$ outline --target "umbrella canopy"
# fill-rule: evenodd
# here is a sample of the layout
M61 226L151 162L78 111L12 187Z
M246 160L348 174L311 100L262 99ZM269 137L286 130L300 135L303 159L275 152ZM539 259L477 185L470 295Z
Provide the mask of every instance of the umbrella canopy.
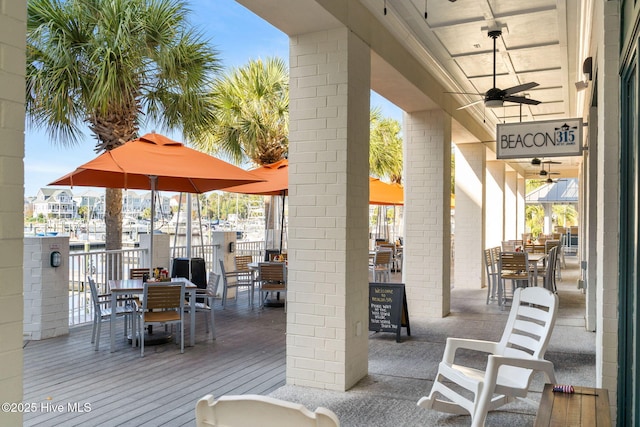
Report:
M394 183L389 184L383 182L376 178L370 177L369 180L369 203L376 205L404 205L404 197L403 188L401 185Z
M278 195L287 194L288 190L288 160L284 159L275 163L263 166L250 171L257 177L263 180L263 182L257 182L233 187L223 188L224 191L236 193L262 195ZM383 205L403 205L403 187L398 184L387 184L378 179L369 177L370 191L370 204Z
M49 184L50 185L99 187L148 190L152 188L150 178L156 176L155 190L195 193L201 193L237 185L260 181L262 179L249 172L221 160L185 146L160 134L150 133L110 151L104 153L92 160L80 166L74 171Z
M286 195L288 192L288 160L284 159L277 162L259 167L250 171L253 175L263 180L262 182L256 182L232 187L228 188L224 188L224 191L236 193L260 195Z
M154 218L155 214L155 190L194 193L202 193L231 186L261 181L262 180L249 172L211 156L187 147L160 134L150 133L107 152L80 166L75 170L48 185L81 186L152 190L151 212L150 267L152 266Z

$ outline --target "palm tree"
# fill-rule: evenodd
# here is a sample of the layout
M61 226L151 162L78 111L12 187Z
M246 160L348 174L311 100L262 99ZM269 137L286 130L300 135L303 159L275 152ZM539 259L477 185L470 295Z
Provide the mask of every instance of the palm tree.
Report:
M401 183L402 170L403 166L402 147L402 140L399 135L400 131L400 125L397 120L383 117L380 108L371 108L370 117L370 136L369 165L371 174L381 178L384 177L389 177L392 182Z
M28 0L26 73L27 77L26 108L31 124L47 130L53 141L71 147L79 142L85 125L97 141L95 152L108 151L136 138L144 118L166 129L180 129L186 139L193 139L212 123L214 109L206 87L219 67L217 54L200 34L190 27L187 21L189 10L185 1L179 0ZM105 216L107 231L106 249L120 249L122 236L122 190L107 188Z
M287 67L284 61L278 58L269 58L264 61L259 59L250 61L247 65L229 71L215 81L212 94L216 107L216 121L208 138L202 141L200 147L207 152L223 152L238 164L248 159L255 165L260 166L273 163L286 157L288 153L288 106L289 100Z
M199 143L200 149L212 153L223 153L238 165L248 160L257 166L273 163L286 157L288 153L288 130L289 76L285 62L278 58L269 58L264 61L259 59L251 61L243 67L232 69L216 80L212 93L216 106L216 122L211 129L209 137ZM402 141L399 135L401 126L396 120L383 117L380 108L371 109L370 127L370 172L379 177L389 177L395 182L400 182L402 170Z

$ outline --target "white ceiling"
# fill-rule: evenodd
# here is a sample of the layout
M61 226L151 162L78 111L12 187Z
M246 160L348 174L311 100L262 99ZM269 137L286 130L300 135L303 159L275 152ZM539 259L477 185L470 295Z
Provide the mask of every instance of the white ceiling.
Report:
M581 1L575 0L359 0L362 4L396 40L434 76L441 86L434 89L439 92L422 94L401 78L395 68L372 53L372 89L407 111L437 105L430 99L441 100L444 92L465 92L478 94L446 94L455 108L483 99L483 94L493 86L493 40L488 35L488 28L500 28L503 35L497 39L496 72L496 86L502 89L530 82L538 82L539 86L520 94L542 102L538 105L522 105L505 102L504 107L488 109L480 102L465 110L493 135L497 123L576 117L576 89L574 83L585 78L577 47ZM321 5L329 1L293 0L237 0L288 34L310 31L314 28L339 25L339 20L325 14ZM553 159L563 161L560 165L552 165L552 170L559 172L564 176L576 176L580 157ZM454 142L474 142L474 137L454 120ZM539 170L523 162L516 162L512 165L521 172ZM425 3L428 16L425 20Z

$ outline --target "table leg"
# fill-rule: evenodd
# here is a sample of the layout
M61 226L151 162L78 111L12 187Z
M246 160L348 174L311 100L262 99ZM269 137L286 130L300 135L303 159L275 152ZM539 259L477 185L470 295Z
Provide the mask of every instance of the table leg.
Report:
M189 297L190 303L190 346L195 346L195 325L196 303L196 292L195 288L190 290L190 299Z

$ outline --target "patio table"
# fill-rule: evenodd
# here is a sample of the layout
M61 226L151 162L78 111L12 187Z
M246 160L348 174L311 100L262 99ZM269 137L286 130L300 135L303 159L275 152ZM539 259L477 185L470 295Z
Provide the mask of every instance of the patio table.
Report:
M109 280L108 283L110 289L111 299L110 343L110 351L115 352L115 330L116 310L117 300L119 295L140 294L144 292L143 279L125 279L123 280ZM169 284L179 282L184 282L186 291L189 292L190 311L190 346L195 345L195 314L196 294L197 286L186 278L172 278L170 282L155 282Z

